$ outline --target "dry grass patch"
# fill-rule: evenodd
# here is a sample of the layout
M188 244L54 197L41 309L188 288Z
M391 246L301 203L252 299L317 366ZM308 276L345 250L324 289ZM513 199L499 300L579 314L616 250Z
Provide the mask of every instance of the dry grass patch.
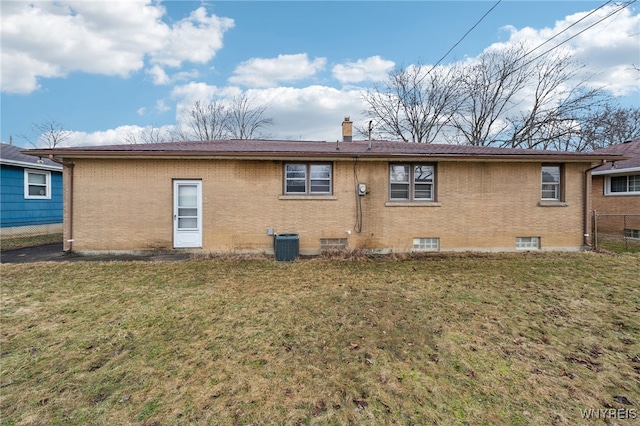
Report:
M71 424L125 424L144 425L219 424L594 424L582 418L583 410L613 408L632 415L640 406L640 256L581 253L557 254L452 255L402 259L305 260L284 264L265 259L227 259L180 262L87 262L2 265L0 416L2 425Z

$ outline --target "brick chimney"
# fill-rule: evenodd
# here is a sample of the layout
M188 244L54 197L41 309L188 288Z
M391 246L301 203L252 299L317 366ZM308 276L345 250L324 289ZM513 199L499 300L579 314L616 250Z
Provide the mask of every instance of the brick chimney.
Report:
M353 124L350 120L350 116L347 116L342 123L342 131L343 141L346 142L352 142Z

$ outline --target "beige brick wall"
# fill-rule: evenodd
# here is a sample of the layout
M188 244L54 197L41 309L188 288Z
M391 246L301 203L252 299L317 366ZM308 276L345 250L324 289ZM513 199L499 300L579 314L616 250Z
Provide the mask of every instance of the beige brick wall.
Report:
M640 195L605 195L605 175L595 175L592 180L592 199L591 208L596 211L599 217L597 222L598 232L601 235L612 235L622 237L624 228L633 229L640 229ZM627 217L619 216L606 216L609 215L636 215Z
M640 214L640 195L613 195L605 196L605 186L604 188L605 179L605 175L598 175L593 176L592 185L592 209L597 211L600 214Z
M388 202L388 161L336 161L333 170L334 197L330 199L287 199L283 196L283 161L175 160L93 160L79 159L75 162L73 190L73 249L79 251L168 249L173 247L173 179L201 179L203 194L203 250L215 252L272 251L273 240L267 233L267 228L273 228L276 233L299 233L301 253L318 253L320 238L348 238L349 247L398 251L410 251L413 237L439 237L442 250L514 250L516 236L540 236L543 249L577 249L582 245L583 223L582 179L586 164L566 164L565 169L566 207L540 207L540 163L442 162L437 163L437 206L390 206ZM362 232L356 232L356 184L354 172L368 187L369 194L359 199L362 209Z

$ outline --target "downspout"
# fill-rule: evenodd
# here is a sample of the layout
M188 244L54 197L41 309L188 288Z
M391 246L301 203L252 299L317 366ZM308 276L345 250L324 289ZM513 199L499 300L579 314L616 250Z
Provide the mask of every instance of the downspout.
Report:
M67 206L68 211L66 224L67 230L67 238L63 244L63 251L72 251L73 247L73 178L74 162L66 162L57 160L52 153L49 157L49 159L54 162L60 164L67 169L68 173L67 183L68 185L67 189L68 193Z
M583 219L584 225L584 229L583 238L584 236L583 245L586 247L591 247L589 224L590 215L589 207L590 209L591 193L591 171L606 164L607 160L601 160L601 163L595 166L593 166L585 170L584 175L584 207L583 211L584 215Z

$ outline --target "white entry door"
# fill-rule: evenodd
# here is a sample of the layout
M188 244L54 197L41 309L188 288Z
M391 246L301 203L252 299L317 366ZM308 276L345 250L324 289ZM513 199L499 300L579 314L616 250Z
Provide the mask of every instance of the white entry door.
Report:
M202 182L198 180L174 180L174 248L202 247Z

